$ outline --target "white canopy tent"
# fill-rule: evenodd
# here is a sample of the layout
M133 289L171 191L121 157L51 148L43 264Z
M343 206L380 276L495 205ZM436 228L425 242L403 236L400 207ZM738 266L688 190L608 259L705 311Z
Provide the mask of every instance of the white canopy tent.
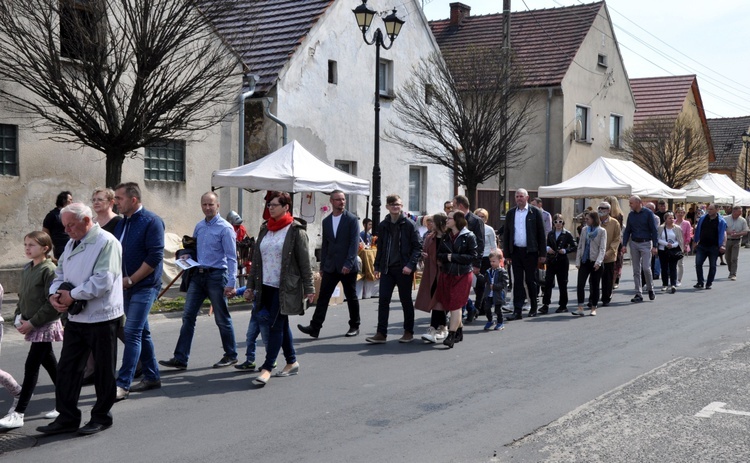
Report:
M370 195L370 182L342 171L325 163L317 158L296 141L292 141L276 151L256 161L234 168L213 171L211 183L213 187L235 187L250 190L270 190L283 191L291 193L304 192L330 192L334 190L340 190L347 194Z
M599 198L610 195L625 198L635 194L643 197L673 199L684 199L686 195L685 189L672 189L651 175L633 162L608 158L600 157L584 170L575 176L559 184L539 187L538 195L543 198Z
M725 174L708 173L700 178L692 181L683 188L687 191L687 196L686 200L690 202L710 202L722 205L729 205L750 206L750 194L740 187Z

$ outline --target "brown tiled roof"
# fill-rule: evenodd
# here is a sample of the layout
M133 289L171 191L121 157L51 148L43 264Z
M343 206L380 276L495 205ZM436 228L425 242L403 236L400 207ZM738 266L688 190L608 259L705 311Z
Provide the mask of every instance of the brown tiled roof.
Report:
M654 117L677 118L693 85L696 81L696 75L688 75L684 76L673 76L642 78L630 78L632 92L636 101L636 110L633 122L641 122Z
M530 87L555 86L561 83L585 37L590 30L597 15L605 2L593 3L559 8L511 12L511 45L515 54L515 62L521 66L526 76L526 85ZM465 17L458 26L451 26L450 19L431 21L430 26L444 56L449 62L451 53L461 54L469 47L502 47L503 33L503 13Z
M742 134L746 132L750 126L750 116L744 116L742 117L708 119L707 122L710 130L716 158L715 162L711 162L709 166L710 170L735 171L740 162L740 157L743 150Z
M714 162L716 157L699 89L696 75L685 75L683 76L668 76L630 79L630 83L636 104L636 111L634 117L634 124L653 118L668 118L677 119L690 92L692 92L702 124L709 149L709 162Z
M253 74L258 74L260 79L256 86L257 93L264 93L275 85L279 73L317 21L334 0L246 0L236 2L236 6L231 13L227 13L215 25L218 31L239 56Z

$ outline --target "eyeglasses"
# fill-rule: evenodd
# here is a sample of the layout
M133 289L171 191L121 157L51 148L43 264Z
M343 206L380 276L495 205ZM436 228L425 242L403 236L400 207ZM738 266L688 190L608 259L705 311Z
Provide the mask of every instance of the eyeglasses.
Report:
M107 202L107 199L105 198L92 198L92 203L103 202Z
M389 206L387 207L401 207L404 205L401 203L392 203L387 205Z
M599 212L600 211L608 210L611 208L605 207L598 207Z
M562 224L565 222L561 220L555 220L554 223L557 224Z
M278 206L282 206L281 205L280 203L270 203L270 202L265 206L269 209L271 209Z

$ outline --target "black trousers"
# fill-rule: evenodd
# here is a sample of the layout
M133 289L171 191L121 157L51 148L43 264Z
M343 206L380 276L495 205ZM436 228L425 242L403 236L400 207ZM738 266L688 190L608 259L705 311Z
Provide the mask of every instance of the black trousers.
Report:
M568 298L568 292L567 287L569 279L569 261L567 255L556 256L554 261L548 263L545 278L545 285L543 299L543 305L548 306L551 304L551 295L555 285L555 277L557 280L557 285L559 289L559 307L567 310Z
M357 272L352 270L349 274L344 274L337 272L321 272L322 276L320 288L320 292L310 326L314 329L319 331L321 329L326 317L330 299L338 283L341 281L349 312L349 326L354 329L358 329L360 325L360 310L359 301L356 292L356 286Z
M22 389L15 411L19 413L25 413L27 407L33 394L38 381L40 367L44 367L51 379L53 384L56 384L57 372L57 361L52 346L52 342L32 342L26 361Z
M381 273L379 294L378 311L378 319L377 332L387 336L390 305L394 289L398 288L399 297L402 307L404 315L404 331L413 334L415 314L411 293L413 277L412 274L406 275L402 273L402 267L400 268L389 268L386 273Z
M589 300L594 308L597 306L600 298L600 284L601 276L603 271L601 266L598 270L594 270L594 266L595 262L591 261L581 262L579 270L577 285L577 293L578 305L581 306L585 300L585 289L586 281L589 281L590 296Z
M476 281L474 289L475 295L476 296L475 303L475 307L479 315L485 313L484 304L485 303L484 296L486 281L485 272L490 268L489 257L482 257L482 259L479 273L476 276Z
M537 298L538 290L536 278L538 265L538 253L534 252L527 252L527 248L514 247L511 258L511 263L512 271L515 282L513 289L513 295L514 315L521 316L525 296L524 281L528 289L531 307L530 314L537 313Z
M55 422L65 427L80 426L81 420L81 412L78 406L82 384L84 370L89 354L93 353L95 363L94 382L96 397L91 413L91 422L110 426L113 420L110 411L115 401L116 392L115 371L117 360L117 331L120 319L97 323L81 323L68 321L65 327L63 345L57 371L56 394L56 409L60 414Z
M602 263L602 270L601 291L602 289L601 301L604 303L608 303L611 301L614 287L615 269L615 261L610 263Z
M443 310L431 310L431 317L430 326L436 329L441 326L448 327L447 316L447 312Z

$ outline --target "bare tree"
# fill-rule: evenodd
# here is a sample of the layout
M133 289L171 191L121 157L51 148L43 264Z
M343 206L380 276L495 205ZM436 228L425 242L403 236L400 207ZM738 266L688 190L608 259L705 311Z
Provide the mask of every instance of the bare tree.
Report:
M675 119L669 118L653 118L638 123L631 128L625 131L622 138L627 150L632 154L634 162L655 177L672 188L680 188L692 180L700 177L708 171L709 148L702 129L685 116L682 115Z
M34 128L52 140L88 146L102 152L106 157L106 185L113 186L120 182L123 162L127 156L134 156L137 149L173 138L194 140L196 132L213 126L225 118L232 97L237 94L242 70L237 57L224 45L212 26L214 19L232 10L234 0L1 0L0 5L0 80L16 85L0 85L0 94L12 102L18 110L32 115Z
M505 51L489 48L471 48L459 54L441 56L434 53L416 65L410 78L399 91L393 107L400 120L400 126L395 130L387 132L387 136L413 153L419 160L447 167L454 172L458 183L466 186L470 203L476 205L476 187L490 178L504 176L506 161L508 169L521 168L528 158L522 138L528 132L533 121L531 94L523 89L523 75L519 66L509 66Z

